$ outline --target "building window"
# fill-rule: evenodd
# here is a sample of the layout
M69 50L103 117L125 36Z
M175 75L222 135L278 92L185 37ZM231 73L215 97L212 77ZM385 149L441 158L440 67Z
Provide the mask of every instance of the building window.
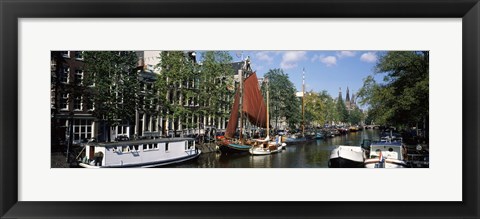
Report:
M80 96L76 97L75 96L74 103L74 110L79 111L83 110L82 109L82 97Z
M68 51L60 51L61 56L65 58L70 58L70 52Z
M93 98L87 98L83 99L82 97L83 102L82 100L83 106L82 104L83 109L87 109L89 111L93 111L94 109L94 102Z
M73 127L74 135L74 141L79 141L83 139L87 139L92 138L92 122L91 120L81 119L74 119Z
M75 54L75 59L79 60L83 60L83 51L76 51Z
M83 70L79 69L76 69L75 72L75 81L76 85L82 85L83 83Z
M68 106L69 94L67 93L63 93L60 98L60 102L59 105L61 110L68 110Z
M95 105L93 101L92 101L88 107L86 108L90 111L94 111L95 107Z
M60 82L65 83L69 83L69 78L70 68L68 66L64 66L61 70L60 75Z

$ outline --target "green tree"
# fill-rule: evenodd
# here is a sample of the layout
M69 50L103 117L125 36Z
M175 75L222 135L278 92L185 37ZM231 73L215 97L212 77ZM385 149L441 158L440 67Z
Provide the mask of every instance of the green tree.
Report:
M231 80L227 76L232 74L232 68L230 64L232 59L228 52L222 51L209 51L202 53L202 58L199 65L191 56L191 52L181 51L164 51L160 53L161 60L157 67L161 67L161 72L157 79L156 85L158 89L160 108L169 119L177 121L172 128L176 130L180 128L193 128L198 126L202 119L212 116L211 124L207 119L207 125L214 125L213 120L226 117L227 101L228 90L226 89ZM192 119L193 115L197 118L196 122Z
M229 102L228 96L232 96L233 93L228 90L227 87L232 85L234 79L230 76L234 73L231 64L232 58L227 51L207 51L202 53L202 57L199 75L201 88L198 94L199 99L202 104L202 109L200 112L204 115L208 115L213 116L213 119L218 119L227 118L230 114L230 101L233 103L233 97ZM213 123L208 125L214 125Z
M360 123L364 118L363 112L359 109L359 108L355 107L349 112L349 123L353 125L357 124L361 124Z
M335 119L336 113L335 107L335 103L333 99L327 92L328 91L323 90L323 91L317 93L312 91L308 92L305 97L305 112L307 124L309 122L313 122L314 125L321 126Z
M339 96L336 101L337 120L337 121L342 122L348 122L348 115L349 117L348 111L344 102L342 98Z
M189 122L192 120L188 117L192 115L192 109L189 101L194 96L191 87L195 77L194 64L189 57L187 52L181 51L162 51L160 54L161 59L157 66L161 69L156 81L156 86L158 90L160 108L166 117L172 121L177 121L173 123L173 127L168 127L174 130L177 130L181 128L183 122Z
M133 123L134 119L135 111L138 101L137 94L139 90L139 85L136 67L137 61L136 53L132 51L84 51L85 73L84 85L91 87L90 93L86 94L86 101L93 99L93 103L95 108L94 115L102 121L104 129L103 133L106 138L105 140L109 140L109 133L110 127L118 125L122 123Z
M359 95L361 99L361 103L369 106L369 116L378 124L392 125L400 127L406 127L418 124L428 124L429 102L429 51L393 51L382 54L375 68L375 74L381 74L385 75L382 83L377 83L371 75L365 79L363 88L360 90Z
M330 96L326 90L324 90L320 92L319 95L323 103L324 107L323 119L324 123L330 123L335 120L336 117L337 119L337 113L336 109L335 100Z
M299 99L295 96L296 90L293 84L289 79L289 76L280 69L271 69L263 76L269 79L270 99L270 118L272 118L272 122L276 122L273 124L278 124L278 119L284 117L286 118L287 122L292 129L295 125L299 125L302 118L301 115L301 103Z

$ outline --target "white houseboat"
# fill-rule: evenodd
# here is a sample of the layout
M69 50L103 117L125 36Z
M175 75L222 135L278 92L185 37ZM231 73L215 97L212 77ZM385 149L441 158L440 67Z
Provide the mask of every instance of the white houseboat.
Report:
M190 138L161 138L159 139L142 140L98 143L93 142L85 144L85 155L79 165L86 168L104 168L127 167L151 167L160 166L187 161L196 158L200 155L201 151L196 148L194 139Z

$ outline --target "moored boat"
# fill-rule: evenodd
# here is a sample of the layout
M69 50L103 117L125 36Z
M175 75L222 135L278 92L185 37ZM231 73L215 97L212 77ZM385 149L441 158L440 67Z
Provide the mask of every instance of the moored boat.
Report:
M241 71L239 69L239 84L236 91L229 120L225 134L225 140L216 143L221 153L235 153L248 152L252 146L244 136L244 121L247 120L252 124L264 128L266 127L266 106L258 86L258 79L255 72L252 72L249 66L249 61L247 58ZM240 125L238 138L235 136L238 125Z
M296 144L305 143L307 141L306 137L305 137L300 134L293 134L291 135L287 137L286 136L285 143L290 144Z
M341 145L334 148L331 152L329 160L328 165L331 168L363 168L364 166L365 154L365 150L362 148L358 146L345 146Z
M253 143L253 147L249 150L250 154L255 155L267 155L276 153L281 152L283 148L287 144L281 142L282 137L278 135L275 137L275 141L271 141L270 138L270 134L269 113L269 98L268 79L265 79L266 89L266 101L267 99L266 107L267 105L265 114L266 120L265 124L266 130L266 135L267 135L265 139L258 139Z
M270 141L266 141L264 142L258 141L258 143L256 144L249 150L250 154L255 155L267 155L276 153L280 152L286 147L286 143L279 143Z
M186 161L197 158L202 153L195 145L195 139L191 138L162 138L158 139L138 140L115 142L108 142L102 143L90 142L85 145L85 153L79 166L87 168L107 168L130 167L151 167L162 166Z

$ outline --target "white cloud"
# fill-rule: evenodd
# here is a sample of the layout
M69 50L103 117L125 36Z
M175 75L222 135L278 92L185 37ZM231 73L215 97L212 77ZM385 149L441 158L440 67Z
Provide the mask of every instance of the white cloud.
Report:
M360 58L361 61L372 63L377 61L377 56L375 52L369 52L362 54Z
M327 66L328 67L330 67L336 65L337 59L335 56L328 56L324 57L319 57L320 62L321 62Z
M284 69L289 69L294 68L298 66L296 63L287 63L281 62L280 65L281 68Z
M266 62L271 63L273 61L273 57L269 55L269 52L257 52L255 55L257 59L263 61L268 61Z
M310 59L312 63L313 62L319 61L324 64L328 67L329 67L333 66L337 64L337 58L335 56L331 56L319 55L316 54Z
M285 52L282 57L282 60L280 64L281 68L287 69L296 67L297 66L297 62L307 59L306 52L304 51L288 51L290 52Z
M352 57L356 55L356 52L350 51L339 51L341 52L337 52L337 54L336 54L338 58L348 57Z

